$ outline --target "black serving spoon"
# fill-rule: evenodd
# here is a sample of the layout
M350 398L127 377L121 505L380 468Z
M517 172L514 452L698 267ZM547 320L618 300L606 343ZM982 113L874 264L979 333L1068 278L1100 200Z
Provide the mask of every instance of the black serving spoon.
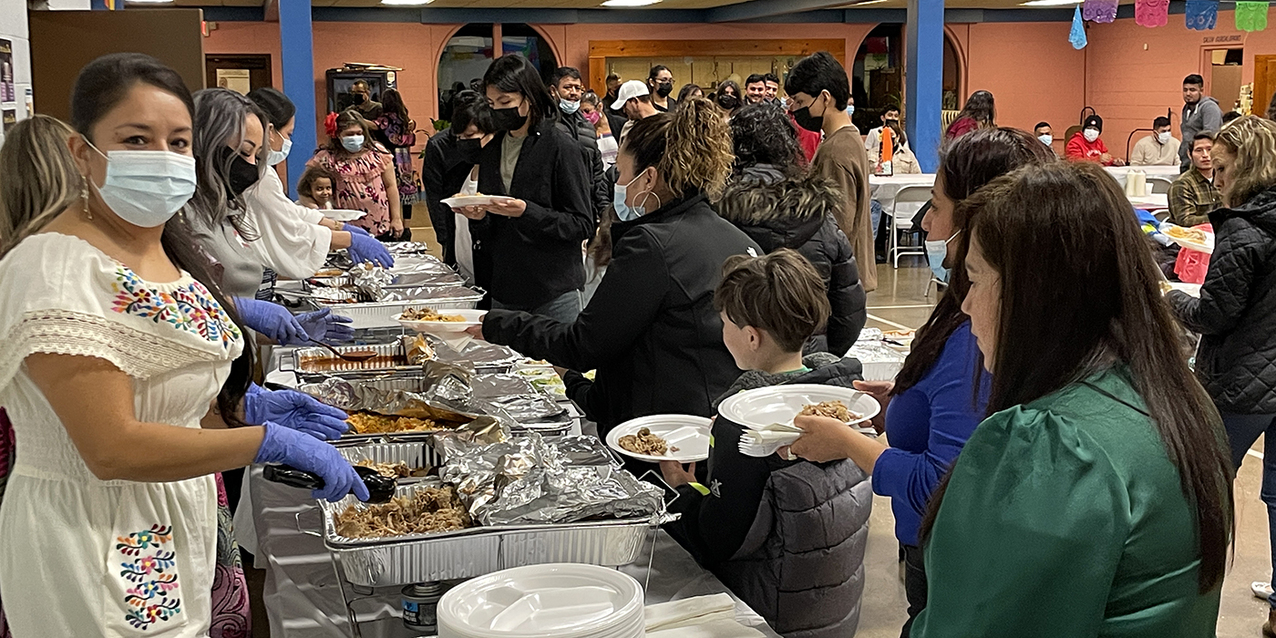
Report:
M294 487L314 490L323 488L325 484L324 480L316 474L297 469L287 465L266 465L262 471L266 480ZM367 502L374 504L387 503L395 496L397 484L396 479L382 475L372 468L357 465L353 467L363 480L369 491L370 496Z

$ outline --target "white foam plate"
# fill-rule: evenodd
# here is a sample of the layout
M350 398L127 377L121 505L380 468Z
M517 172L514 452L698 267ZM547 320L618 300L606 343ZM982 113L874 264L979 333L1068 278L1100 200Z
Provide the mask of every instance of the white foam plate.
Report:
M1206 239L1204 243L1200 243L1186 239L1179 238L1172 235L1166 231L1166 226L1173 226L1167 223L1162 225L1161 232L1172 241L1184 248L1201 252L1208 254L1212 254L1215 244L1215 238L1213 233L1206 233Z
M852 412L862 415L851 424L868 422L880 412L880 405L869 395L852 389L835 386L807 384L792 384L766 387L743 392L728 398L719 405L719 414L735 423L754 429L760 429L776 423L789 424L805 406L830 401L843 401Z
M468 581L447 592L438 603L439 636L521 638L559 636L642 636L644 591L636 580L620 571L600 566L569 564L547 564L507 569Z
M441 200L441 203L450 207L455 208L470 206L484 206L499 202L514 199L506 196L496 196L474 195L472 196L461 196L453 197Z
M1181 291L1191 296L1200 298L1201 284L1184 283L1182 282L1169 282L1168 284L1171 289Z
M346 222L353 221L361 218L368 214L364 211L345 209L319 209L324 216L335 221Z
M675 461L686 463L707 460L709 455L711 427L711 419L689 415L652 415L631 420L617 426L608 433L606 442L609 447L618 452L635 459L652 462ZM645 455L632 452L620 446L619 441L622 436L635 435L643 427L647 428L655 435L664 439L669 446L679 448L677 452L668 452L663 456Z
M483 310L435 308L433 309L440 314L449 315L459 315L464 317L466 321L458 322L434 321L422 321L403 319L401 314L396 314L391 318L407 329L422 333L436 335L454 335L458 333L463 333L470 327L482 325L482 319L487 311Z

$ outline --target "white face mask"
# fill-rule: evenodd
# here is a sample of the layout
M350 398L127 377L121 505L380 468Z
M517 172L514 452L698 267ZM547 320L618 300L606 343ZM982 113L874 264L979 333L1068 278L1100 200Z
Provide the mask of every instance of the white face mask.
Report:
M351 136L342 137L341 140L342 145L348 152L353 153L357 152L362 149L365 139L363 135L355 135Z
M269 153L267 161L270 166L275 166L284 161L288 156L290 152L292 144L291 140L288 138L283 138L282 148L278 152L272 149Z
M1088 142L1092 143L1098 139L1100 134L1097 129L1086 129L1082 132L1084 137Z
M1157 139L1159 143L1163 145L1168 143L1171 139L1171 135L1169 131L1157 133Z
M569 101L565 99L559 99L559 107L562 112L569 115L575 113L579 110L581 104L579 100L573 101Z
M949 281L950 270L943 263L947 256L947 245L960 234L960 230L947 240L927 240L925 243L930 268L935 278L946 283Z
M193 157L166 151L133 151L113 150L105 154L90 143L92 148L108 160L104 183L100 186L93 184L105 204L125 222L144 228L154 228L164 224L191 199L196 189L196 163Z
M647 212L645 206L637 204L630 206L626 203L627 195L627 188L639 179L642 175L641 173L627 184L615 184L613 194L613 207L621 221L631 221L642 216ZM648 191L647 195L655 195Z
M1044 145L1051 146L1053 142L1053 136L1048 134L1044 134L1037 137Z

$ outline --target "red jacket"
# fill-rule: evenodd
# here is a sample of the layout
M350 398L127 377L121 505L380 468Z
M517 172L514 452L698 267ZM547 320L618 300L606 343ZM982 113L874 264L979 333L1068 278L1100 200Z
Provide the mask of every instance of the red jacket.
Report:
M1093 143L1087 141L1082 132L1078 132L1066 143L1065 154L1066 159L1098 162L1107 165L1111 165L1113 161L1101 162L1101 156L1110 153L1101 138L1097 138Z
M817 131L809 131L798 125L791 114L789 116L790 121L797 132L799 142L805 157L808 164L812 161L816 151L818 150L822 137L821 133Z

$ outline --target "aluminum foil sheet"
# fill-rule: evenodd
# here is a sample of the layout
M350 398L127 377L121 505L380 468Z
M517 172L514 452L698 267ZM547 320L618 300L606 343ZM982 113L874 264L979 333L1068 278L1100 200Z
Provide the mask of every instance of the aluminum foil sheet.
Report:
M850 350L847 356L855 358L864 363L891 362L903 362L906 356L902 353L887 346L879 340L875 341L859 340Z
M387 251L396 257L403 255L425 255L428 251L428 244L424 242L390 242L384 244Z
M394 302L428 302L442 308L467 309L476 307L478 302L483 298L483 293L460 285L428 286L422 286L398 287L386 289L383 294L381 301Z
M349 270L352 286L370 299L375 300L383 300L385 287L391 285L395 282L395 275L381 267L364 262L356 265Z
M575 522L597 517L620 518L654 516L663 511L662 493L656 486L640 481L626 471L609 466L580 467L571 465L570 460L554 443L533 432L524 437L484 446L477 446L467 442L446 440L439 441L446 462L440 473L444 481L455 484L472 517L483 525L555 524Z
M512 369L517 362L521 361L524 357L508 347L477 340L471 341L459 350L454 349L435 337L429 336L430 343L435 347L436 355L439 360L451 362L460 361L469 361L478 371L491 373L498 372L507 372ZM404 336L405 340L413 339L413 336Z

